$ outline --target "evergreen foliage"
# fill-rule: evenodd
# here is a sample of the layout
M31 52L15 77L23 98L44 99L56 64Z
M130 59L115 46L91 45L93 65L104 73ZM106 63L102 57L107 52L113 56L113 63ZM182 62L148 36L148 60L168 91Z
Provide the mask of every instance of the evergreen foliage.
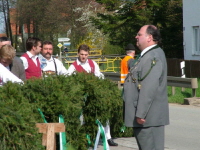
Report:
M117 5L111 10L109 9L109 5L108 0L98 0L99 3L106 5L105 8L110 12L104 13L98 13L96 17L91 17L91 20L98 29L99 29L109 36L109 41L111 45L115 45L119 46L124 47L129 43L136 43L135 37L137 33L142 26L146 24L152 24L158 26L161 32L162 38L162 42L161 46L164 50L168 58L183 58L183 43L182 45L183 37L183 33L182 28L183 24L182 9L182 0L144 0L146 1L140 0L131 0L121 1L121 5ZM110 0L109 3L114 1Z
M97 126L95 123L96 119L99 119L103 125L106 125L107 120L109 120L113 137L128 136L132 136L132 129L125 130L125 133L120 132L120 129L123 125L122 105L121 92L114 83L107 79L100 79L94 76L83 73L78 73L67 77L63 76L49 77L42 79L29 80L23 85L8 83L1 87L0 88L0 127L1 143L0 149L14 149L18 150L35 149L45 149L41 144L42 135L38 133L35 124L44 122L38 111L39 107L44 114L47 122L58 122L59 113L63 115L65 121L67 140L68 145L72 145L74 149L85 150L88 148L88 144L86 134L90 135L92 146L94 143L97 132ZM79 117L82 113L84 117L84 124L81 126Z
M36 118L40 118L35 116L39 115L35 113L34 112L34 105L32 105L28 101L23 95L22 86L17 84L9 83L7 83L7 84L0 88L0 138L1 136L0 145L0 149L5 150L13 150L13 149L17 150L36 149L40 150L42 148L41 143L41 135L37 134L36 135L37 131L35 127L35 123L41 121L41 119L37 120Z

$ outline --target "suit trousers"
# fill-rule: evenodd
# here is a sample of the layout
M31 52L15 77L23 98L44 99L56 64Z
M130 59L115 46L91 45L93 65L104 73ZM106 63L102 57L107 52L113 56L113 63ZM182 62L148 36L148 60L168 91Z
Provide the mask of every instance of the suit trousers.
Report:
M134 133L139 149L140 150L164 150L164 126L158 126L156 127L134 127Z

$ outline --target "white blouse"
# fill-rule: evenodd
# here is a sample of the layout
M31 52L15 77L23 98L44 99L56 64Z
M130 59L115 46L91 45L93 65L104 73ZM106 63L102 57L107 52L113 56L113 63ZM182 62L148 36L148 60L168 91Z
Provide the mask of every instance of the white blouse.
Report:
M1 64L0 65L0 86L1 86L7 82L9 81L19 83L23 83L23 81L16 76L5 67Z

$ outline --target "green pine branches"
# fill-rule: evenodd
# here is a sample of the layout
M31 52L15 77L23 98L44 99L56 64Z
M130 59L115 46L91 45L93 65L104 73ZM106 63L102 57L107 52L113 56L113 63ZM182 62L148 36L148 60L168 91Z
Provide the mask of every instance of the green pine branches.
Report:
M97 126L94 122L98 119L105 125L108 119L110 122L112 135L113 137L126 136L132 136L132 131L126 130L124 134L119 131L123 124L122 105L123 101L121 98L121 92L114 83L107 79L100 79L91 74L79 73L79 74L73 75L67 77L63 76L49 77L42 79L29 80L23 85L8 83L2 87L0 87L0 136L1 138L0 149L14 149L18 150L35 149L45 149L41 144L42 135L38 133L35 124L44 122L38 111L38 107L43 113L47 122L58 122L59 113L63 115L65 122L67 139L67 143L76 149L83 150L87 150L88 146L86 134L89 134L93 145L94 143L97 131ZM79 118L83 114L84 118L84 123L82 126Z

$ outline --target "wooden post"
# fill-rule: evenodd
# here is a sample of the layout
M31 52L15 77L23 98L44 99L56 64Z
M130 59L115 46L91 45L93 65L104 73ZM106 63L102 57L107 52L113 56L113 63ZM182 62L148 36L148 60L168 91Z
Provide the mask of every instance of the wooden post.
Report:
M176 87L172 86L172 95L176 94L175 93L175 88Z
M196 89L192 89L192 97L196 97Z
M46 146L47 140L46 142L47 138L47 134L45 133L43 133L42 140L42 145L45 146Z
M46 146L46 150L56 150L56 138L55 133L64 132L65 132L65 127L64 123L37 123L36 126L39 130L38 132L41 133L43 133L42 141L42 145L45 146Z

